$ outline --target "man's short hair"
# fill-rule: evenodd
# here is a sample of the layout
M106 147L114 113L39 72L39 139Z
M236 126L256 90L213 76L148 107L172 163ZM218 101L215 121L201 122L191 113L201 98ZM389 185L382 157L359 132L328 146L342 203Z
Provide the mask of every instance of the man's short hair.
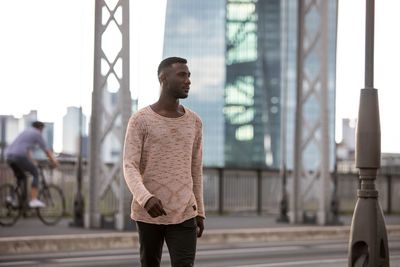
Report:
M178 57L168 57L161 61L158 67L158 71L157 72L158 76L159 76L161 72L167 68L171 67L173 64L177 63L181 63L186 64L187 62L188 61L184 58Z
M37 129L43 129L45 125L43 122L39 121L36 121L31 124L32 126L33 127Z

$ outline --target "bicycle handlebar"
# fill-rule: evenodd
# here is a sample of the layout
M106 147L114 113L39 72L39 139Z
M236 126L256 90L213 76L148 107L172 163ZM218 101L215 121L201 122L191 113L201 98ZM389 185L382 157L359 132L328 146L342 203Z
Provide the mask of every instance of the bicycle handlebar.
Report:
M37 167L42 169L45 168L54 168L54 167L49 160L45 160L41 161L37 161Z

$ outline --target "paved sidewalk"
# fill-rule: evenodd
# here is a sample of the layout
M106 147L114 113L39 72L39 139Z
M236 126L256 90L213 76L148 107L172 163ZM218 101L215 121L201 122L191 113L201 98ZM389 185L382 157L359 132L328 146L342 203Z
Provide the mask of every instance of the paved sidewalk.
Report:
M70 223L73 219L64 219L57 224L58 225L50 226L44 225L38 218L32 217L30 218L21 218L13 227L0 227L0 237L11 237L32 236L77 234L100 233L105 233L122 232L114 229L89 229L78 227L71 227ZM252 214L243 215L229 215L223 216L213 215L207 216L205 223L206 230L217 229L242 229L265 228L288 227L294 227L294 225L287 223L278 223L275 219L279 216L267 215L260 216ZM350 218L348 217L342 217L341 219L345 225L350 225ZM130 230L125 230L124 232L133 232ZM400 225L400 216L398 222Z
M74 227L68 226L73 219L64 219L57 224L58 225L50 226L44 225L38 218L34 217L28 218L21 218L16 224L11 227L0 227L0 237L10 237L33 236L53 235L78 234L122 232L114 229L89 229L78 227ZM205 222L205 226L206 230L217 229L223 230L224 229L242 229L265 228L288 227L293 227L296 226L288 223L278 223L275 219L279 216L269 215L263 215L259 216L254 214L242 214L238 215L228 215L224 216L212 215L208 215ZM345 225L350 225L350 217L342 217L341 219ZM132 232L132 230L125 230L124 232ZM400 215L397 223L400 224Z
M12 237L33 236L56 235L82 234L97 233L117 233L122 232L114 229L89 229L78 227L74 227L68 226L73 219L64 219L57 224L58 225L50 226L45 225L36 217L32 217L28 218L21 218L16 224L11 227L4 227L0 226L0 237ZM300 224L296 225L288 223L277 223L277 215L236 214L223 216L215 215L208 215L205 223L206 231L211 230L244 229L277 228L312 226L312 224ZM389 215L385 217L386 225L400 225L400 215ZM352 217L350 214L345 216L341 216L340 219L344 226L350 226ZM132 232L132 230L125 230L124 232Z
M139 246L137 234L134 230L119 231L112 229L88 229L69 226L71 219L65 219L55 226L46 226L37 218L20 219L15 226L9 227L0 227L0 254L31 253L65 251L111 249L130 248ZM340 219L344 225L338 226L296 225L276 222L276 216L259 216L251 214L246 214L225 216L209 215L206 220L206 229L203 237L199 239L199 244L222 244L242 242L260 242L298 240L348 239L351 220L352 216L342 216ZM400 216L385 216L389 238L393 236L400 236Z

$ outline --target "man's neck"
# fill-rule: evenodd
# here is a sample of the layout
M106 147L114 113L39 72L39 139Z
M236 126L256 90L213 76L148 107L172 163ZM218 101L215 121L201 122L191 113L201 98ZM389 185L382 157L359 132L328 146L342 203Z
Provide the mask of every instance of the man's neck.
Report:
M151 105L151 108L157 113L163 116L170 117L174 118L182 116L185 112L184 108L179 104L179 99L174 99L176 100L172 101L168 99L162 99L160 98L157 102Z
M180 99L170 98L162 98L160 97L158 101L152 105L152 107L157 109L162 110L173 112L174 111L178 111L180 107L179 100Z

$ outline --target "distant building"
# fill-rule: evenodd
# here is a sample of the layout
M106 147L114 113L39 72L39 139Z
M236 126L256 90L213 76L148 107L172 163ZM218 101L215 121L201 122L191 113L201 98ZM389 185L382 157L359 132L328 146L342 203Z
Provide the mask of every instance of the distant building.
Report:
M71 106L67 108L67 112L63 119L63 147L62 151L66 154L76 155L78 154L79 146L80 128L79 124L80 118L80 108ZM82 136L87 136L86 117L83 113L82 116Z
M192 83L189 95L182 103L199 114L203 122L203 133L204 137L203 148L203 157L204 165L209 167L216 166L224 166L225 162L224 155L225 131L224 122L224 101L225 71L225 18L226 0L189 0L185 1L169 0L167 2L163 56L179 56L187 58L189 62L189 68L192 74L191 79Z
M0 115L1 121L1 141L3 145L4 143L4 148L8 146L17 136L17 135L25 129L29 128L34 121L37 121L37 111L33 110L26 114L21 117L23 118L17 118L11 115Z
M341 142L337 144L337 159L340 161L354 160L355 158L355 135L357 119L350 119L346 118L342 120L342 140Z
M30 127L33 122L38 120L37 117L37 112L36 110L32 110L27 114L22 116L22 117L19 121L19 130L21 131Z
M2 115L0 116L1 120L1 141L3 145L4 143L4 147L8 146L16 137L20 131L19 122L20 124L20 119L14 117L10 115Z
M52 150L53 150L54 146L54 123L52 122L44 122L45 126L43 130L42 135L46 143L48 148Z
M51 150L53 150L54 142L54 123L50 122L44 122L45 126L43 130L42 135L46 143L47 147ZM42 150L38 149L37 148L34 152L34 158L39 159L46 159L47 157Z
M354 150L355 148L355 137L356 129L357 119L349 119L347 118L342 120L342 141L350 150Z
M111 133L106 136L102 148L102 158L105 163L117 162L121 159L120 154L121 156L122 150L121 137L117 135L112 132L113 130L117 130L116 133L121 134L117 129L120 125L120 119L117 118L114 126L112 130L111 128ZM103 99L104 108L108 114L112 114L115 108L118 104L118 93L114 93L106 90L104 92L104 101ZM138 107L138 99L132 99L132 112L136 112Z
M296 106L297 38L298 27L297 23L298 1L282 0L255 1L249 0L236 1L232 0L167 0L163 57L180 56L188 59L192 83L189 97L182 102L199 114L203 121L204 144L203 149L204 165L208 167L219 166L230 166L260 168L279 168L283 156L288 169L294 169L294 151ZM311 15L307 21L306 30L311 32L319 23L327 23L329 40L327 57L328 63L327 73L328 79L328 112L330 165L332 169L335 152L334 128L335 120L335 100L337 1L328 1L328 16L320 18L315 9L311 10ZM305 168L310 168L319 160L318 145L311 146L304 158ZM319 112L319 103L315 100L305 106L304 117L311 121L317 119ZM304 69L313 71L320 65L314 52ZM285 152L281 147L282 137L286 146ZM285 121L280 118L284 112L286 116ZM285 90L286 100L281 99Z
M337 144L337 159L339 170L339 172L351 172L355 173L359 171L358 170L355 163L356 145L355 141L356 137L356 131L357 119L349 119L347 118L342 120L342 141ZM390 172L399 173L400 171L400 153L381 153L380 171L384 173Z
M381 167L389 167L396 168L397 171L400 171L400 154L398 153L382 153L381 156Z
M5 160L5 151L8 145L24 130L31 127L31 124L35 121L37 121L37 110L33 110L26 114L21 117L23 118L17 118L11 115L0 115L0 140L1 144L0 149L1 149L0 160ZM45 122L45 127L42 134L45 141L49 148L53 150L54 138L54 123ZM44 154L38 150L34 150L34 157L42 158L46 156Z
M0 161L4 161L5 159L5 150L8 145L13 141L18 134L19 132L19 119L16 118L10 115L0 115L0 141L1 147L0 145L1 152L0 157Z

